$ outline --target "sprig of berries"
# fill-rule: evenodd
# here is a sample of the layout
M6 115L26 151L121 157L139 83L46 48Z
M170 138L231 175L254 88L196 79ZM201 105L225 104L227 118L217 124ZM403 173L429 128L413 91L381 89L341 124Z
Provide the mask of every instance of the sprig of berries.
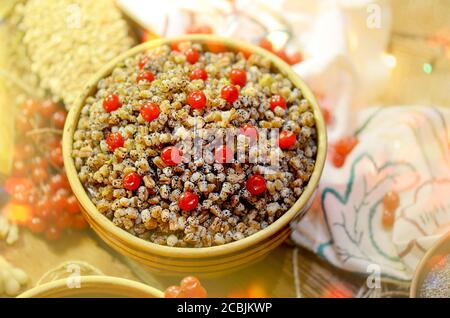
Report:
M56 240L60 238L65 230L75 229L80 230L87 227L87 223L82 215L76 198L70 188L64 169L61 142L61 136L67 114L64 108L60 105L51 101L39 102L29 98L23 104L16 118L16 126L19 132L13 158L13 168L11 176L7 179L4 185L6 191L11 197L8 216L11 221L29 229L34 233L43 235L47 240Z

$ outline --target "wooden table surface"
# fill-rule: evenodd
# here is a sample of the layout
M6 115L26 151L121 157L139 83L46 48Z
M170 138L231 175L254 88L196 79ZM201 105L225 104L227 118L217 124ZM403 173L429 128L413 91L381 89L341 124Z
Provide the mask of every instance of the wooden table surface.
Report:
M7 246L1 241L0 246L0 254L9 261L25 270L31 278L27 288L34 286L41 277L50 270L65 262L83 261L88 263L100 270L106 275L121 277L144 282L156 288L163 290L167 287L179 282L179 278L157 276L147 271L140 265L118 254L103 243L91 230L83 232L75 232L66 236L64 240L49 244L48 242L26 231L22 231L20 240L13 247ZM211 297L236 297L245 295L245 292L255 295L269 297L297 297L292 258L295 247L285 243L259 263L237 272L225 276L206 280L202 280ZM302 297L320 297L332 291L343 296L356 291L363 282L363 278L338 270L323 262L314 255L303 249L298 249L298 265L296 269L300 279L300 289Z

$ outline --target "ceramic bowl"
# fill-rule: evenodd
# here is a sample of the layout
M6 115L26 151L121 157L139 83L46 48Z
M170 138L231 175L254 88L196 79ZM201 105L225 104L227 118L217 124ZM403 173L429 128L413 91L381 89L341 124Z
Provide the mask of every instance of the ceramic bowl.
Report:
M134 281L121 278L105 276L81 276L80 281L79 288L69 288L67 279L60 279L37 286L19 295L18 298L111 298L115 297L124 298L163 298L165 293L147 285Z
M113 60L101 69L90 81L82 94L69 112L64 129L63 143L64 163L70 185L82 208L82 212L91 226L106 243L119 252L143 264L152 271L161 274L175 274L184 275L194 273L198 275L214 275L227 273L259 261L271 251L281 244L291 234L290 222L301 217L307 208L319 181L325 161L327 144L325 123L320 109L310 89L286 63L266 50L237 40L208 35L190 35L171 39L158 39L147 42L131 49ZM117 64L129 57L158 47L165 44L178 43L184 41L190 41L200 43L206 46L208 50L215 52L222 50L240 51L246 54L257 54L270 59L275 70L283 74L292 81L295 86L301 89L305 98L311 103L318 133L318 148L315 167L310 179L302 194L291 208L282 216L268 227L252 235L241 240L219 246L199 248L186 248L163 246L138 238L116 226L108 219L98 211L79 180L72 155L73 136L77 126L81 110L85 103L86 98L95 94L98 81L109 75Z

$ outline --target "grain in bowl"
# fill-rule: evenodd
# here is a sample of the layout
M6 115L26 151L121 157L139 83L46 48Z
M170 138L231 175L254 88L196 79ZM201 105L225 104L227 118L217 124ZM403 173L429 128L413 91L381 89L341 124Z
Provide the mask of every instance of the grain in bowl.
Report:
M286 77L274 69L270 60L257 54L246 56L238 52L210 52L204 44L183 42L175 45L166 45L126 58L113 69L110 75L98 81L95 94L85 100L73 138L72 155L79 178L97 209L119 227L138 237L157 244L180 247L205 247L225 244L245 238L269 226L293 206L307 185L315 166L317 151L317 133L312 107L299 89Z

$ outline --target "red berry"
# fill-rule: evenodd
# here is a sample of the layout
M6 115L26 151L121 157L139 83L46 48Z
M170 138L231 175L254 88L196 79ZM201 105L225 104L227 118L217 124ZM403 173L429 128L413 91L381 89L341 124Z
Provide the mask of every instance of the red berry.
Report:
M208 25L193 25L195 26L190 26L186 29L186 33L191 34L210 34L213 32L212 28Z
M80 230L81 230L87 227L88 223L85 218L84 218L82 214L77 214L72 216L72 224L73 228Z
M149 61L149 57L147 56L145 56L140 60L138 65L139 69L143 69L148 62Z
M179 198L178 201L178 205L180 209L184 211L188 211L192 210L196 208L199 200L197 195L193 192L187 191L188 192L184 192Z
M45 233L46 239L51 241L55 241L61 238L61 234L62 234L61 230L60 230L54 226L49 227Z
M180 283L180 287L183 288L195 285L200 284L200 282L198 278L194 276L187 276L182 279Z
M145 121L149 122L159 117L160 113L160 111L159 107L156 103L152 102L145 102L141 107L141 111L140 109L141 114Z
M213 40L206 42L207 49L209 52L216 53L221 53L227 51L225 44L224 44L221 42Z
M154 80L154 76L152 72L148 71L144 71L140 73L139 73L136 80L136 83L139 84L139 82L144 81L148 82L149 83L153 81Z
M41 157L39 156L32 159L32 163L31 165L33 169L39 169L37 168L47 169L47 162Z
M350 136L351 137L346 137L339 140L334 146L334 148L335 152L343 156L347 156L357 144L358 142L357 138L356 137Z
M37 168L32 170L32 178L34 182L39 183L43 182L48 178L48 174L46 169L41 168Z
M118 132L113 132L109 134L108 134L106 139L106 143L108 146L109 150L113 152L118 148L123 147L124 143L124 140L122 135Z
M189 76L189 77L191 81L194 80L200 79L204 81L206 81L208 76L206 70L202 68L199 68L192 70Z
M170 46L172 51L174 51L179 52L180 50L179 45L180 43L175 41L171 43Z
M256 141L258 137L258 132L256 128L252 125L250 124L245 124L241 127L240 128L240 134L244 135L250 138L252 142Z
M38 216L47 221L53 221L56 217L56 212L51 208L44 210L39 210L37 213Z
M205 298L207 297L207 293L206 291L197 278L193 276L189 276L187 277L186 277L181 281L180 286L186 298Z
M61 212L66 210L67 206L67 191L63 190L65 189L61 189L56 192L56 193L52 198L52 206L57 212Z
M288 63L289 63L289 58L285 50L283 49L280 50L275 52L276 55L283 60Z
M229 163L232 161L233 157L233 153L232 149L229 148L224 145L221 145L215 149L214 155L215 159L218 163Z
M395 210L392 210L384 209L382 215L382 224L385 229L389 229L392 228L393 225L395 220Z
M31 192L33 188L33 183L29 180L25 178L17 178L13 177L7 179L4 185L5 189L6 192L11 195L14 200L18 202L25 203L27 203L29 199Z
M52 119L53 123L56 128L62 129L64 126L65 121L67 116L67 112L63 110L58 110L60 111L57 111L53 114Z
M55 147L61 147L61 138L56 136L54 137L49 138L47 143L46 146L51 149Z
M22 105L23 110L25 110L28 114L32 114L38 111L39 111L40 106L38 102L30 98L26 100Z
M121 107L121 105L122 105L118 96L114 94L110 94L106 96L103 101L103 108L104 108L106 112L111 112Z
M62 167L64 164L63 156L61 147L60 146L55 148L50 151L50 160L56 165Z
M33 217L28 225L28 226L33 233L43 233L45 230L47 226L45 222L42 218L38 217Z
M24 116L20 116L16 118L16 126L17 128L20 132L25 133L32 129L32 126L28 118Z
M241 87L245 86L247 78L245 70L239 69L233 69L230 73L230 75L229 75L231 83L235 85L239 85Z
M351 291L345 288L332 287L328 287L323 293L322 299L323 298L352 298L353 294Z
M184 292L182 290L180 286L170 286L165 290L164 295L165 298L185 298Z
M221 97L225 100L230 103L234 103L238 98L239 96L239 92L235 85L225 85L221 90Z
M198 60L200 56L199 52L194 48L188 48L184 53L188 62L191 64L195 64Z
M273 51L273 47L271 42L268 39L264 38L260 40L259 46L269 51Z
M398 193L394 191L389 191L391 192L386 193L383 199L383 203L386 210L394 212L398 207L400 202L400 199Z
M68 188L69 184L66 176L62 174L57 174L52 176L49 183L50 189L54 192L62 188Z
M61 215L56 219L56 224L55 224L58 229L63 230L72 226L72 218L69 214L65 213Z
M264 178L260 175L253 175L248 178L248 179L246 183L246 187L249 192L253 195L258 195L263 193L266 189L266 182Z
M45 118L50 118L52 115L59 107L57 104L50 100L46 100L40 104L39 111Z
M174 146L169 146L165 148L164 148L161 153L161 158L166 165L170 166L174 166L180 163L181 161L181 154L179 150L179 149Z
M23 177L27 175L28 171L29 171L27 166L23 161L19 160L15 160L13 163L13 166L12 175L19 177Z
M140 185L141 181L141 178L139 174L135 172L130 172L126 174L123 179L123 187L128 190L133 191L137 189Z
M297 138L295 134L293 132L284 130L283 132L282 130L279 136L279 147L282 149L288 149L294 146L297 140Z
M33 187L33 183L29 180L25 178L20 178L10 177L5 181L4 185L5 191L11 195L12 195L15 190L19 188L27 189L31 189Z
M276 107L280 107L284 109L286 109L286 103L283 97L279 95L274 95L270 98L270 102L269 100L271 110L274 111Z
M295 52L288 56L288 62L290 65L294 65L300 63L303 59L303 55L298 51Z
M333 165L337 168L341 168L345 163L346 157L346 155L342 155L336 152L335 152L333 153L332 154L332 161Z
M30 159L34 156L35 152L34 154L35 149L31 143L27 143L23 142L17 145L14 151L14 159L22 160L26 160Z
M331 124L332 120L332 116L329 110L325 108L321 108L321 111L323 115L324 120L326 124Z
M202 109L206 104L206 97L204 93L202 91L198 90L193 90L195 91L190 92L187 99L188 103L192 108L197 109Z
M74 195L70 195L66 200L66 209L68 213L73 214L77 214L80 212L80 208L78 202L78 201Z
M44 196L45 197L40 198L36 204L36 210L37 215L43 218L47 219L52 208L52 203L48 198Z

